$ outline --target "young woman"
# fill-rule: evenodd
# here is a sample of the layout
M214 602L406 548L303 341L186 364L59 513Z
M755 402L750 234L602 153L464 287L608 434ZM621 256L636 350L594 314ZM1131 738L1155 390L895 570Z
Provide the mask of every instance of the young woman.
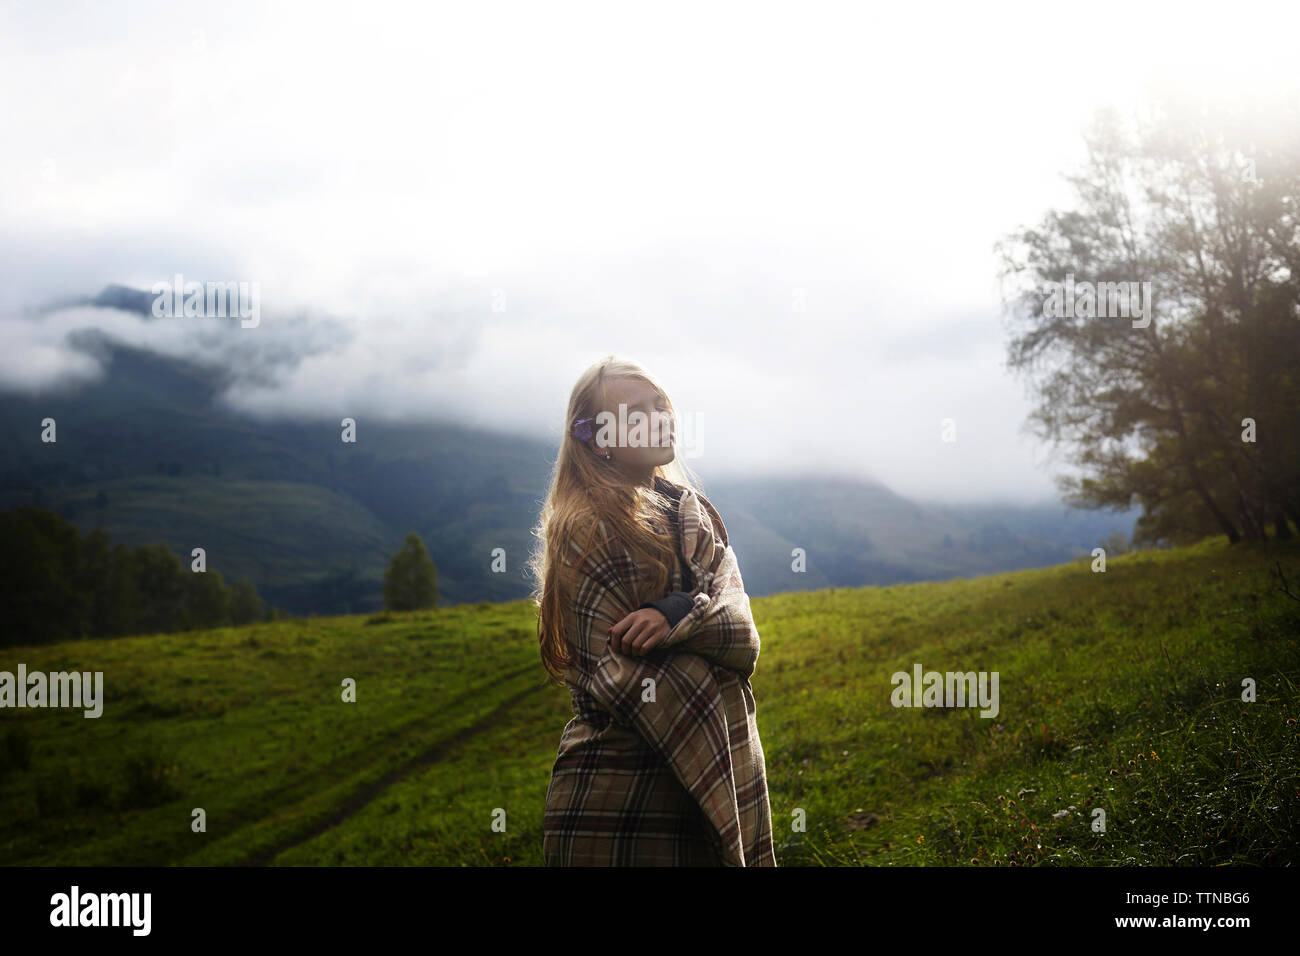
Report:
M564 728L551 777L543 819L543 848L546 865L775 866L765 765L750 682L760 641L724 523L675 456L674 406L652 376L637 364L610 355L585 371L572 391L557 462L535 534L540 543L530 562L539 612L538 634L543 665L570 690L574 716Z

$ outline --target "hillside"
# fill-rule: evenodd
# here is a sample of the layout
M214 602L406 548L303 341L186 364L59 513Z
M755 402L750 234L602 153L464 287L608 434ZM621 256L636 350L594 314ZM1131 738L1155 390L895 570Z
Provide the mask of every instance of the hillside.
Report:
M338 422L256 422L227 410L216 401L222 376L193 364L99 341L92 345L107 358L104 379L73 393L36 397L0 392L0 508L34 504L56 510L87 532L101 525L114 541L135 545L163 541L182 555L202 542L220 540L222 548L209 547L210 562L229 579L249 575L265 599L297 614L377 610L381 601L378 580L409 530L420 532L438 565L440 594L446 602L520 598L528 592L517 560L505 575L490 572L490 551L498 546L520 556L532 540L528 533L544 492L545 460L542 449L448 425L404 426L362 422L356 445L341 443ZM50 416L59 424L57 444L40 442L40 422Z
M1135 516L1070 510L1058 505L996 506L947 506L910 500L878 482L804 476L709 482L705 490L724 518L751 593L761 595L800 590L947 579L1058 564L1090 551L1116 532L1129 535ZM793 548L802 546L808 558L806 572L791 571Z
M754 679L781 865L1133 865L1296 864L1300 832L1300 602L1283 595L1269 570L1279 561L1294 591L1300 579L1300 549L1292 543L1229 547L1214 538L1193 547L1115 557L1101 575L1083 561L968 580L794 593L752 600L764 646ZM244 628L10 649L0 668L103 670L107 696L101 719L53 710L0 712L0 862L10 864L176 864L539 865L541 809L560 733L570 714L567 692L545 682L536 650L535 617L527 601L402 614L281 621ZM928 670L988 670L1000 673L1000 714L989 720L970 710L895 709L889 675L918 663ZM357 680L357 703L339 703L340 681ZM205 809L207 831L190 832L191 811ZM496 808L507 810L507 832L489 827ZM1246 677L1258 685L1257 702L1240 700ZM789 828L796 808L807 813L806 833ZM1105 810L1106 833L1091 830L1094 809Z

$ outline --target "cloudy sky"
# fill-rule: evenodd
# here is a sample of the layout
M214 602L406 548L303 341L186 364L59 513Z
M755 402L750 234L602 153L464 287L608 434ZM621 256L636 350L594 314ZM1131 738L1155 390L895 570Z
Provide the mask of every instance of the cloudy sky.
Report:
M670 3L70 3L0 0L0 367L0 385L35 392L94 377L95 361L66 345L68 332L88 324L162 351L250 368L225 399L251 415L443 419L556 440L573 380L593 360L612 351L641 360L670 388L703 478L799 468L878 478L907 496L954 500L1050 498L1061 462L1021 430L1031 399L1003 366L1006 340L993 242L1072 200L1063 176L1083 157L1082 132L1099 106L1131 111L1163 88L1239 97L1293 83L1298 14L1281 5L1111 4L938 6ZM32 310L118 282L146 289L181 272L186 279L258 282L262 322L254 329L209 319L149 321L102 309ZM939 421L956 419L957 442L940 442Z

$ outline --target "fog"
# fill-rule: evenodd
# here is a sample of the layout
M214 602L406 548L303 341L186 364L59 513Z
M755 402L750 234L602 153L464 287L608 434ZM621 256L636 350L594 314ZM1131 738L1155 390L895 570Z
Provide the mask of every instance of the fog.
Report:
M1291 82L1296 12L1236 3L1230 16L1191 4L1095 4L1047 13L1031 4L875 11L861 5L537 4L134 4L0 3L0 335L0 386L35 393L93 379L99 367L68 335L91 326L132 344L235 370L226 403L253 416L446 420L534 438L558 439L569 391L582 368L608 352L637 358L665 382L695 442L687 463L707 477L803 470L875 478L907 496L962 501L1053 497L1051 451L1022 431L1032 400L1003 366L1006 338L993 243L1072 199L1063 175L1083 159L1083 131L1098 107L1133 111L1164 88L1241 98ZM256 329L212 317L155 319L68 303L116 282L144 289L179 272L189 279L259 283L263 313ZM957 442L939 441L942 419L956 420Z

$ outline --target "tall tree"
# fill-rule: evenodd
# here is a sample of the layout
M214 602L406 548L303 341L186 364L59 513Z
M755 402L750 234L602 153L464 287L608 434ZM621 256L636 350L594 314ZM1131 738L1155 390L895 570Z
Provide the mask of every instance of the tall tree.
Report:
M385 607L391 610L411 610L436 606L437 597L436 582L436 568L419 535L412 530L406 537L403 547L393 556L386 574L383 588Z
M1300 103L1262 104L1251 113L1214 104L1165 101L1155 104L1148 116L1128 121L1103 111L1086 137L1087 159L1083 172L1071 177L1078 208L1048 213L1038 227L1016 231L999 244L1004 280L1011 279L1009 366L1031 379L1039 401L1030 418L1041 437L1070 447L1070 459L1083 473L1057 478L1071 505L1086 507L1128 507L1135 497L1145 510L1134 535L1137 541L1185 540L1218 530L1232 541L1264 538L1271 522L1277 536L1290 537L1288 519L1300 526L1300 134ZM1060 309L1059 288L1087 284L1099 291L1093 307ZM1133 321L1147 289L1146 317Z

